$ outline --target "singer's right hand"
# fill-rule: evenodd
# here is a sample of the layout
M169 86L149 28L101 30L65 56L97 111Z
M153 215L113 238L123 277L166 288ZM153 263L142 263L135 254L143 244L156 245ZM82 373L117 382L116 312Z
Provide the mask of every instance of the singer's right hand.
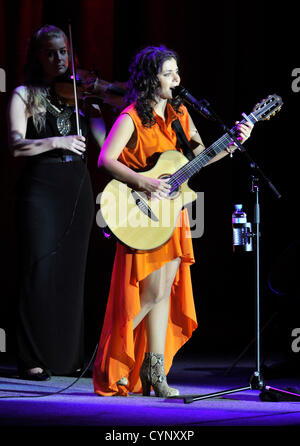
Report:
M157 179L140 175L139 181L138 184L138 189L140 192L144 192L149 197L154 197L158 199L167 198L169 193L171 189L171 185L167 183L168 179Z
M55 137L53 147L54 149L58 148L71 151L77 154L82 155L85 151L86 150L85 137L80 135L67 135L69 136Z

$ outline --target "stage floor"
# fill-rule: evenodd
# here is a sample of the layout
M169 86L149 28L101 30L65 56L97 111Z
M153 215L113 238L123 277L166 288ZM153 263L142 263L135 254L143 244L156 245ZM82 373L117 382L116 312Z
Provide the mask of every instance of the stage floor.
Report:
M195 432L204 427L283 427L300 426L300 401L268 402L260 400L260 390L248 390L215 398L185 403L182 395L204 395L234 388L247 387L252 373L255 369L255 363L249 359L241 361L228 373L234 359L201 358L191 357L185 358L175 358L174 364L168 377L168 382L180 390L181 396L171 399L131 395L127 397L102 397L94 395L91 374L81 378L73 385L61 393L54 393L69 386L76 378L66 377L52 377L50 381L39 383L17 379L16 372L8 365L1 368L0 387L0 427L75 427L106 427L102 435L112 435L111 440L119 440L115 436L134 426L137 433L143 426L147 431L147 435L151 432L157 432L158 428L167 427L180 439L175 432ZM283 389L292 388L300 392L300 376L265 379L267 385Z

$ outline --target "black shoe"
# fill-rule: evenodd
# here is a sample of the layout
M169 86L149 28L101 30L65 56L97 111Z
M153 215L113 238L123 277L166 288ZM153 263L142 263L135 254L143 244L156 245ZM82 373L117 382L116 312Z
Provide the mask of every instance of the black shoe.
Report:
M51 377L49 373L45 370L44 370L41 372L35 373L31 373L27 370L23 371L22 370L19 374L19 378L23 380L42 381L47 381L51 379Z

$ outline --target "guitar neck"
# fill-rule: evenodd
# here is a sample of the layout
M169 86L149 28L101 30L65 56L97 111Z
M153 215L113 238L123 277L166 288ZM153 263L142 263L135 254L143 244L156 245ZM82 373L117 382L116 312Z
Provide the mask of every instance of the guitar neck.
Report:
M230 144L233 140L229 133L227 133L222 136L210 146L181 168L171 176L168 182L172 186L172 190L176 189L182 184L187 181L196 173L210 161L214 158ZM248 117L240 122L242 124L249 120L253 125L257 121L256 117L251 113ZM235 135L237 134L237 127L235 126L229 131Z

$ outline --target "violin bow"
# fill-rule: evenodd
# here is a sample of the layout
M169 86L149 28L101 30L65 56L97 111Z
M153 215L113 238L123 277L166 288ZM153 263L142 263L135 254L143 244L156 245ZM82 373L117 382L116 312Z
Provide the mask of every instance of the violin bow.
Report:
M74 96L75 104L76 122L77 134L81 136L82 135L82 131L80 127L79 118L78 97L77 93L76 76L76 71L74 53L73 51L72 34L71 22L69 20L69 35L70 49L72 66L73 82Z

